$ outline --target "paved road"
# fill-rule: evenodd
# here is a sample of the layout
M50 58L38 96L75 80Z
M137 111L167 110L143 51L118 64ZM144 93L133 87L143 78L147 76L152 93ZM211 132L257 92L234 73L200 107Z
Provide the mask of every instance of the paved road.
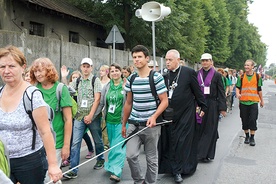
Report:
M197 170L192 176L185 177L183 183L188 184L233 184L231 183L241 184L245 183L250 184L257 184L261 183L272 184L276 184L276 179L275 175L276 167L276 159L275 155L276 151L276 110L275 106L276 102L276 85L271 81L265 81L263 90L265 102L265 107L260 109L259 113L258 130L255 137L256 142L256 146L252 147L243 143L244 139L244 135L241 129L241 122L239 116L238 103L236 99L235 106L232 112L222 119L219 125L219 135L220 137L217 143L217 149L214 161L207 163L199 163ZM78 178L70 180L63 179L63 184L105 184L112 183L109 179L109 174L104 169L100 170L92 170L96 160L92 160L92 161L80 167ZM121 184L132 184L133 182L130 175L130 170L126 161L122 177ZM173 184L174 182L171 175L159 175L158 178L157 184ZM141 149L141 154L140 161L144 171L146 170L146 164L143 149ZM83 150L81 156L82 162L87 161L84 159L86 150ZM65 168L63 170L65 171L69 168Z

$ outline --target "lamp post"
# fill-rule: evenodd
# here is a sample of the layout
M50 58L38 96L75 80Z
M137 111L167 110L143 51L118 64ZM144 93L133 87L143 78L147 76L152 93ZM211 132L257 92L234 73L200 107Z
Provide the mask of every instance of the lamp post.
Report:
M156 64L155 43L155 22L163 20L165 16L167 16L171 13L171 9L168 7L162 6L164 5L157 2L152 1L144 4L143 4L141 9L137 9L135 13L135 15L139 18L141 18L146 21L151 21L152 23L152 41L153 51L154 71L156 68Z

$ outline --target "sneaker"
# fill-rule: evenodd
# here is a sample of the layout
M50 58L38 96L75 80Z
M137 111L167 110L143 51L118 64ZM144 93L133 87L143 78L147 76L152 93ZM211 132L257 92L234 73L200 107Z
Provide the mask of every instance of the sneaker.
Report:
M67 159L65 160L61 163L61 167L65 167L70 165L69 159L68 161Z
M104 166L104 162L106 161L102 160L98 160L94 167L94 169L98 170L103 168Z
M85 158L87 159L91 159L94 152L88 152Z
M108 145L104 145L104 151L108 150L109 148L109 146Z
M68 179L73 179L77 178L77 174L72 171L69 172L63 175L63 177L67 178Z
M120 182L120 178L115 175L112 174L110 177L110 179L111 181Z
M251 137L250 140L250 144L249 142L250 146L255 146L255 142L254 138Z
M249 137L245 137L244 145L245 144L249 144Z

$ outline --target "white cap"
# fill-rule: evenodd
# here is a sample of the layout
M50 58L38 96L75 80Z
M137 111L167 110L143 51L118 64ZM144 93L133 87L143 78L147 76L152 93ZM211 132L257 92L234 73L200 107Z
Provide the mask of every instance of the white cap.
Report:
M201 60L207 60L205 59L210 60L208 59L212 60L212 55L208 53L204 53L203 55L202 53Z
M89 58L83 58L81 62L81 65L87 63L85 64L93 65L93 61Z
M153 67L154 65L154 61L152 60L150 60L148 64L148 66ZM159 67L158 66L158 64L156 60L155 62L155 66Z

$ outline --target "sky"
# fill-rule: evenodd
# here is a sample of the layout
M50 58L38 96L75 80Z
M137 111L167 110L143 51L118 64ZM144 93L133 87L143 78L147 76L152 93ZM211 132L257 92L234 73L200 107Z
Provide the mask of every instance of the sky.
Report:
M276 63L276 31L275 33L276 24L275 26L276 20L275 22L276 14L276 0L254 0L253 4L249 5L249 11L248 20L249 22L254 24L258 29L258 31L261 36L261 41L268 45L267 58L266 66L268 66L272 63Z

